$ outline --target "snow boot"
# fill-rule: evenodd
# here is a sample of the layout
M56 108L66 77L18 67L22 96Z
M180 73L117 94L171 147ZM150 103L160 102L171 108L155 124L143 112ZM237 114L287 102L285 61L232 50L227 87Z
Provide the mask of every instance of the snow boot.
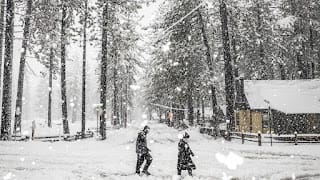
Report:
M150 172L146 171L148 170L144 170L141 172L148 176L151 175Z

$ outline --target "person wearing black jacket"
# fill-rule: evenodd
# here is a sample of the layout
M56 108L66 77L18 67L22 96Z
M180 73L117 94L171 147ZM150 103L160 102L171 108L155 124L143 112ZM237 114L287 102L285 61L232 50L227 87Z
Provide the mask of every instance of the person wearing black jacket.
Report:
M191 158L191 156L194 156L194 154L190 148L189 143L188 145L187 141L189 138L190 137L189 134L185 133L183 137L179 142L178 147L178 163L177 165L178 175L181 175L181 171L183 170L187 170L189 175L192 176L192 170L195 170L196 168L196 167Z
M150 154L151 151L150 150L147 146L147 141L146 137L150 130L150 127L146 125L142 131L138 133L138 135L136 143L137 162L136 167L136 173L139 174L140 174L140 169L144 161L146 160L146 163L144 167L142 172L147 175L151 175L150 174L148 171L148 169L152 161L152 157Z

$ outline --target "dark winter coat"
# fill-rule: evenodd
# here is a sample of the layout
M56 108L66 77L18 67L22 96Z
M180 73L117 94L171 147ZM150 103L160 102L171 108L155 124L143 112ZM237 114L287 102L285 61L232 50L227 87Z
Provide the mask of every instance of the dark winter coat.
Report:
M143 131L139 133L138 134L138 135L136 143L136 153L139 154L143 155L149 153L149 148L148 150L147 144L146 135L144 131Z
M185 140L181 139L178 145L178 161L177 168L181 170L195 169L195 165L192 160L191 157L192 156L194 156L194 154L190 148L188 144Z

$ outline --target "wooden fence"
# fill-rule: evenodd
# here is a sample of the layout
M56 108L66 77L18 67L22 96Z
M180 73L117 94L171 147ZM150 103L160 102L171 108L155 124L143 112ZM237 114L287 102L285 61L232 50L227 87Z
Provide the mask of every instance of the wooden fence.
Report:
M93 131L87 131L84 135L83 137L81 132L77 132L75 135L63 136L56 135L50 136L37 136L33 137L33 141L34 140L45 142L50 142L63 141L61 140L68 141L75 141L79 139L92 138L94 134ZM25 135L13 135L12 138L12 140L17 141L27 141L32 139L32 137Z
M295 133L295 134L282 135L278 135L272 134L270 137L270 134L251 133L233 132L228 133L228 132L220 130L216 130L212 127L200 127L199 129L200 133L205 134L212 136L219 136L223 137L228 140L237 139L241 140L241 141L243 145L246 141L251 142L255 142L260 146L262 146L262 144L266 144L281 143L291 143L297 145L300 143L320 143L320 134L299 134Z

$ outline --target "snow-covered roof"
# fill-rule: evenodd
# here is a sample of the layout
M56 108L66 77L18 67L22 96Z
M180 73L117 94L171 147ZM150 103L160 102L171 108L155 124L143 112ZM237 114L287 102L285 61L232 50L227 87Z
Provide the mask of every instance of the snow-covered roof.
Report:
M250 107L252 109L268 109L268 102L270 102L270 108L283 112L287 114L307 114L320 113L320 79L315 79L311 80L244 80L244 91Z

